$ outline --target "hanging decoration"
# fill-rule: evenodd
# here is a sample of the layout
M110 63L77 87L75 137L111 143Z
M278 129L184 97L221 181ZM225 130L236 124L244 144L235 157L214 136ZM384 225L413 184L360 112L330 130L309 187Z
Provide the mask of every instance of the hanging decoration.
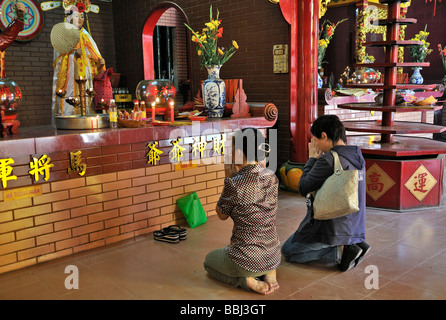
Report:
M29 41L35 38L41 31L43 27L44 23L43 16L38 3L34 0L20 0L20 2L24 4L25 8L24 26L24 30L19 33L16 40L21 41ZM6 0L2 0L0 4L0 28L3 30L7 28L9 24L13 21L15 17L15 13L13 8L14 4L14 1Z
M434 0L434 5L433 16L437 15L436 14L437 2L437 0ZM425 3L428 3L428 0L425 0ZM432 2L432 0L429 0L429 2ZM442 2L442 0L438 0L440 2Z
M358 21L357 26L356 53L356 63L365 63L366 59L370 57L366 52L366 49L364 45L366 41L367 33L382 34L384 41L386 38L387 26L376 26L370 22L378 20L383 20L387 18L387 10L383 9L379 9L375 7L376 11L372 6L367 6L360 10L359 9L357 20ZM411 1L401 4L401 17L405 17L407 13L408 8L411 4ZM398 61L403 62L404 60L404 47L400 47L398 53ZM400 28L400 39L404 41L405 35L406 25L402 25Z
M325 15L326 12L328 8L327 9L329 2L330 4L331 0L319 0L319 18L320 18Z

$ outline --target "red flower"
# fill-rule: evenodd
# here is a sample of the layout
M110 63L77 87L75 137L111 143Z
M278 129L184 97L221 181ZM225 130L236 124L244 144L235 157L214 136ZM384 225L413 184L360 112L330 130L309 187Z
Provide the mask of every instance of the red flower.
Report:
M218 29L218 38L222 38L223 34L223 27L222 27Z
M77 9L78 7L78 12L80 13L84 13L85 9L85 5L82 3L78 2L76 5Z

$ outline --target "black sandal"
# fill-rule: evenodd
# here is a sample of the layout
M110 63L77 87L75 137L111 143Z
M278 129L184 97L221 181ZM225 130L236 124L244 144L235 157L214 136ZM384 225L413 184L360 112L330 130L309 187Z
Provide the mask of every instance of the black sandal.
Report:
M179 241L179 234L176 232L165 232L164 229L163 230L157 231L154 232L154 240L159 241L171 243L178 243Z
M177 233L179 237L179 240L186 240L187 232L187 230L186 229L181 227L178 225L172 225L162 229L163 232L168 233Z

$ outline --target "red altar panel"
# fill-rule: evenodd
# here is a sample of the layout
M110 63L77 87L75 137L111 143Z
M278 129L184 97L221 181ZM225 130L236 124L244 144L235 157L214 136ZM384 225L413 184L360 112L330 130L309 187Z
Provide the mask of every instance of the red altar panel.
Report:
M402 210L413 209L436 206L440 205L443 192L444 156L442 155L432 159L404 160L388 160L366 159L366 169L367 207L373 207L384 208L394 210Z

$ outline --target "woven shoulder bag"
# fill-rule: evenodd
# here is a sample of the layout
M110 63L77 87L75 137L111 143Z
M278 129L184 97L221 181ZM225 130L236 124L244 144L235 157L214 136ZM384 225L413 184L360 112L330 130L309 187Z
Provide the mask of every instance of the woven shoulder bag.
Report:
M326 220L333 219L345 216L359 211L358 184L358 180L359 170L343 170L338 154L334 151L331 152L334 158L334 172L324 183L321 188L316 191L314 195L313 207L314 219L321 220Z

